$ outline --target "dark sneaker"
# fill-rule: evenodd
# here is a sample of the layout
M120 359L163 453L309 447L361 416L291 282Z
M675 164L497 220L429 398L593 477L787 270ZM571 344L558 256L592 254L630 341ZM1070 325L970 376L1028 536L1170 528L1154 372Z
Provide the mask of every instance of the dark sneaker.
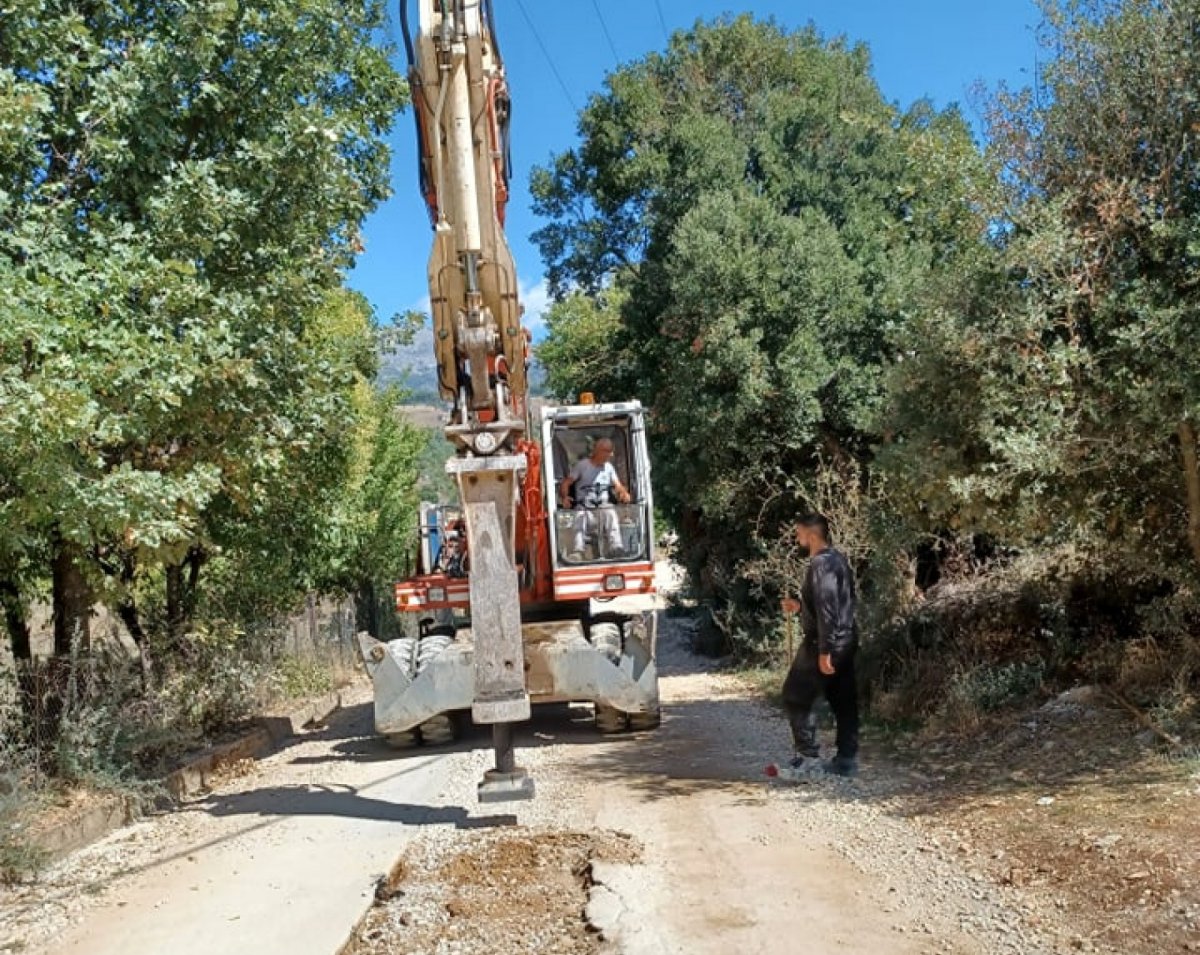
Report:
M858 763L856 758L850 757L836 756L825 764L823 768L827 773L847 778L855 777L858 773Z
M816 768L819 762L819 755L798 753L790 762L789 766L793 769L806 769L810 770Z

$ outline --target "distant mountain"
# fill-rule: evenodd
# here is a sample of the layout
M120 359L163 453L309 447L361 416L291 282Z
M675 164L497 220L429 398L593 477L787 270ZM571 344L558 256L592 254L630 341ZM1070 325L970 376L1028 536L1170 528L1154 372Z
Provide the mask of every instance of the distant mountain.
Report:
M410 393L406 403L415 404L440 404L441 400L438 393L437 366L434 349L434 339L432 329L427 326L417 332L411 344L399 348L381 356L378 382L382 385L399 384Z
M382 356L378 381L382 385L398 384L408 391L407 404L440 406L442 402L438 392L437 365L434 350L434 341L432 329L426 326L416 333L412 343ZM543 367L535 358L530 367L530 390L535 397L544 393L546 375Z

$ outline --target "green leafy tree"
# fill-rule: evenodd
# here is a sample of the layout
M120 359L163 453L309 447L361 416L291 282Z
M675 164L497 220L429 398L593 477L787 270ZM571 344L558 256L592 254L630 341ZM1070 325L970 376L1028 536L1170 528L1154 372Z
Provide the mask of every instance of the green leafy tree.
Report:
M614 364L628 357L611 347L621 332L621 310L625 297L621 287L615 285L595 296L575 291L552 305L546 314L547 340L537 348L537 354L547 371L546 388L551 395L562 400L574 400L580 391L594 390L594 386L606 386L629 375L634 369L621 370ZM620 397L615 391L603 397L616 399Z
M413 570L417 539L417 510L422 463L431 436L404 420L402 407L403 393L395 387L380 391L364 384L357 396L361 425L355 437L354 455L340 520L336 584L355 595L357 626L380 637L386 636L390 629L393 585Z
M555 293L567 297L551 312L549 341L540 349L557 391L593 390L605 398L640 397L652 406L657 494L681 535L684 557L704 591L748 607L753 603L738 568L762 553L782 521L812 496L804 491L820 462L868 462L883 401L883 369L894 355L894 337L911 319L930 276L981 239L983 226L962 195L962 178L981 175L984 167L962 119L920 104L904 114L884 100L872 77L866 49L743 16L677 33L665 54L652 54L614 73L580 117L581 144L533 175L538 211L551 221L537 235Z
M1039 91L1000 95L992 116L993 151L1004 185L993 244L946 283L930 309L911 325L906 362L894 369L892 425L896 441L885 451L886 466L909 502L908 526L988 532L1028 548L1070 545L1104 565L1175 581L1194 576L1200 556L1200 478L1196 455L1196 421L1200 411L1200 367L1190 359L1200 306L1200 145L1200 60L1197 56L1200 4L1193 0L1047 3L1045 33L1051 53L1039 79Z
M130 593L143 570L163 568L169 626L179 628L196 601L196 581L205 562L263 513L268 497L300 472L288 468L318 447L345 414L343 372L312 346L311 329L358 247L361 220L387 192L388 156L383 141L406 90L375 38L384 21L383 5L372 0L310 0L290 7L256 0L174 3L110 0L80 5L37 0L12 0L0 21L0 377L0 592L20 594L37 575L53 570L57 648L65 654L74 633L86 634L89 601L100 590Z

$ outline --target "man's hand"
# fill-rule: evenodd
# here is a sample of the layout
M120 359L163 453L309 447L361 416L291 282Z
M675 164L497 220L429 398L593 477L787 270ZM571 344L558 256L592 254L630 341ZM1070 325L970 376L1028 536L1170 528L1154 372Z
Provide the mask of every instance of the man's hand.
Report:
M819 654L819 668L821 673L826 676L830 676L835 675L836 671L832 661L831 654Z
M783 598L780 605L782 610L785 614L796 614L801 612L802 606L800 602L793 598Z

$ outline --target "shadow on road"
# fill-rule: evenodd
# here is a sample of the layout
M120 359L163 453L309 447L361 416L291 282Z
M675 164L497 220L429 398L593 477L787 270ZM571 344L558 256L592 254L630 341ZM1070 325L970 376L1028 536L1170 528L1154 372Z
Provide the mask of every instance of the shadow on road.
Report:
M362 789L347 785L289 785L240 793L211 797L195 807L214 817L241 816L281 817L314 816L341 817L399 823L412 826L451 825L459 829L479 829L516 825L515 815L472 816L468 810L459 806L437 807L388 801L365 795ZM397 773L387 779L371 784L377 786L405 773Z
M605 736L596 731L589 706L536 706L533 720L516 728L517 750L561 746L576 775L600 784L619 779L649 801L719 788L729 790L733 798L755 802L767 797L764 769L768 763L785 761L792 751L784 716L731 678L722 664L690 652L690 621L663 618L659 658L665 704L663 727L646 733ZM1116 792L1133 792L1140 786L1169 780L1175 771L1167 765L1137 774L1125 772L1130 753L1114 750L1111 761L1096 760L1095 748L1083 745L1087 736L1121 717L1100 709L1079 714L1078 725L1054 726L1058 747L1043 753L1043 729L1029 730L1028 716L1015 716L1006 741L963 741L958 748L937 754L931 747L901 753L868 728L864 739L861 777L853 782L819 776L800 784L821 798L858 801L896 801L891 810L902 815L936 814L976 798L1026 792L1039 787L1058 793L1099 781ZM372 704L362 703L338 713L325 728L295 741L328 740L329 746L319 755L296 755L289 761L298 765L393 761L401 766L430 756L491 749L491 728L472 724L467 713L459 716L457 742L446 746L395 750L373 733ZM832 741L832 722L824 715L824 741Z
M396 748L370 730L371 704L365 703L345 710L346 718L335 727L333 723L319 734L308 734L301 741L323 739L333 741L327 754L315 756L297 756L288 761L296 765L317 765L351 760L357 762L400 761L436 755L491 749L493 732L490 727L472 723L468 714L455 714L457 737L454 743L435 746L418 745L408 748ZM516 744L519 750L564 744L581 745L611 744L631 739L625 736L615 737L602 736L596 729L591 709L585 705L548 704L534 707L533 719L516 727Z

